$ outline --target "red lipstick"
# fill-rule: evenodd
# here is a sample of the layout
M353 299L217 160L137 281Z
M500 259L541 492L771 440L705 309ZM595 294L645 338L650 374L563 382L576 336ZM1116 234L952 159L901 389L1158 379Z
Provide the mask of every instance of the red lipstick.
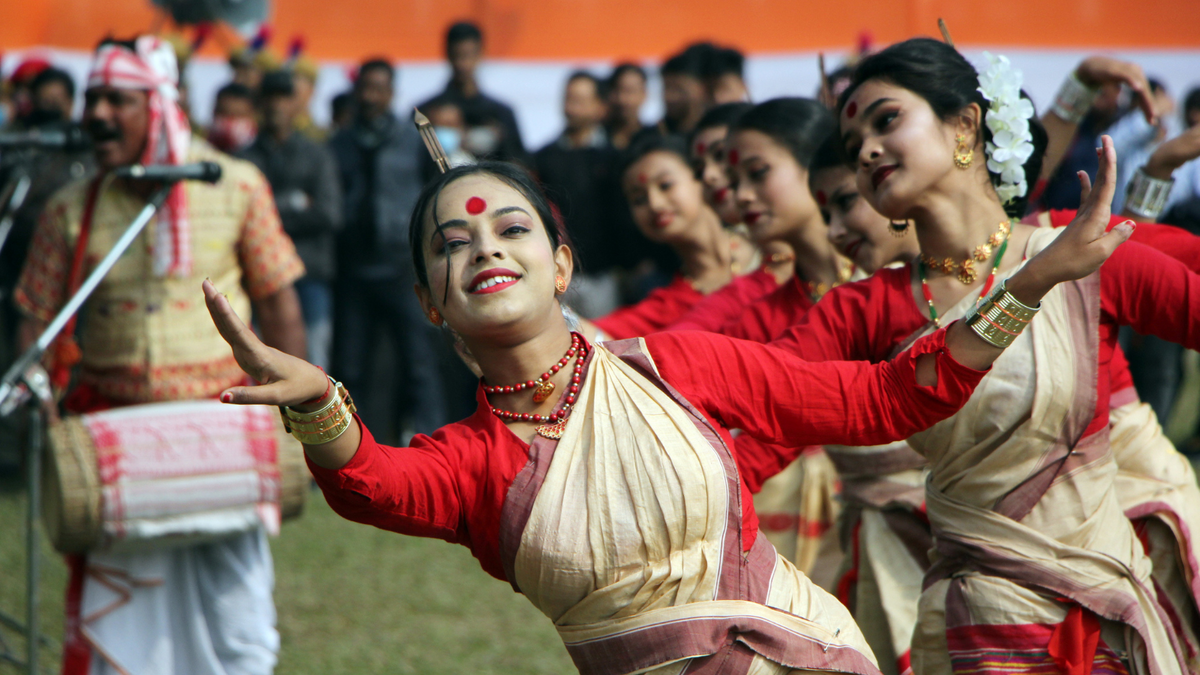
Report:
M886 165L875 170L872 175L872 184L873 188L877 188L882 182L896 170L897 165Z
M503 268L493 268L483 271L474 277L468 287L468 292L472 294L487 294L501 291L515 284L522 277L517 272ZM505 278L497 283L488 283L499 277Z

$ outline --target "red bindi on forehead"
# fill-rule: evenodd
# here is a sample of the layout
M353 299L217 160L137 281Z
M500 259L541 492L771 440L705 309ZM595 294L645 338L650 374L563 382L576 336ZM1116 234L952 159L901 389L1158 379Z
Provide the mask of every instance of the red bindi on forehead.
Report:
M699 155L703 155L707 150L707 145L703 142L697 142L695 148L695 152Z
M853 119L857 113L858 107L856 102L852 101L846 106L846 114L848 119Z
M736 166L739 162L740 157L738 151L735 149L731 149L728 154L728 162L732 165Z
M826 205L827 201L826 195L822 190L818 190L815 195L817 203L821 206Z
M639 173L637 177L638 182L643 185L648 184L648 179L645 173Z
M469 215L477 215L482 213L487 209L486 201L479 197L473 196L468 199L465 206L465 207Z

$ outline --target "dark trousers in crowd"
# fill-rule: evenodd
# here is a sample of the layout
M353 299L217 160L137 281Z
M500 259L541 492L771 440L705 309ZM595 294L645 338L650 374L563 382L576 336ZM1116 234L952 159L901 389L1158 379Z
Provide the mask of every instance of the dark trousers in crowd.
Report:
M413 291L415 277L410 272L386 278L358 278L346 274L335 282L334 326L335 334L332 376L342 381L351 395L363 397L360 412L368 428L386 430L399 420L399 431L430 433L448 422L440 362L440 333L425 318ZM393 343L398 368L393 372L381 372L377 365L374 337L381 333ZM391 388L397 404L390 409L370 395Z

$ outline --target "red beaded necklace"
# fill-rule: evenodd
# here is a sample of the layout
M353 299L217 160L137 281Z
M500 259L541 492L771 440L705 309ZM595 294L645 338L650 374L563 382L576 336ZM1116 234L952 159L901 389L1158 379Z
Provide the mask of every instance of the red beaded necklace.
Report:
M534 401L539 402L544 401L555 386L547 380L558 371L573 357L577 356L570 384L561 404L549 415L530 413L518 413L497 408L488 402L489 410L503 421L533 422L540 425L535 429L540 436L556 440L561 437L567 419L577 398L582 378L582 371L587 350L583 345L581 336L573 333L572 346L563 358L537 380L532 380L516 385L494 386L484 386L485 394L496 393L512 393L535 387ZM538 394L543 391L547 392L539 399Z
M577 353L581 344L581 339L579 335L573 333L571 346L563 357L546 372L541 375L538 379L512 385L500 385L494 386L484 385L484 391L488 394L514 393L529 389L534 389L533 398L534 402L540 403L547 399L556 387L553 383L549 382L550 378L569 362L572 357Z

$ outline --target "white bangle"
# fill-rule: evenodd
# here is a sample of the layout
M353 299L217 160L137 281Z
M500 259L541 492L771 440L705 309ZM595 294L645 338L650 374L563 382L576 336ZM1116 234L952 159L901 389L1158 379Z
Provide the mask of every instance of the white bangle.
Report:
M1139 168L1135 173L1128 186L1125 209L1140 219L1149 222L1156 222L1159 216L1165 208L1174 183L1174 179L1163 180L1149 176L1144 172L1143 168Z
M1051 112L1070 124L1079 124L1091 107L1100 92L1099 88L1090 88L1079 79L1075 71L1072 71L1062 85L1051 108Z

